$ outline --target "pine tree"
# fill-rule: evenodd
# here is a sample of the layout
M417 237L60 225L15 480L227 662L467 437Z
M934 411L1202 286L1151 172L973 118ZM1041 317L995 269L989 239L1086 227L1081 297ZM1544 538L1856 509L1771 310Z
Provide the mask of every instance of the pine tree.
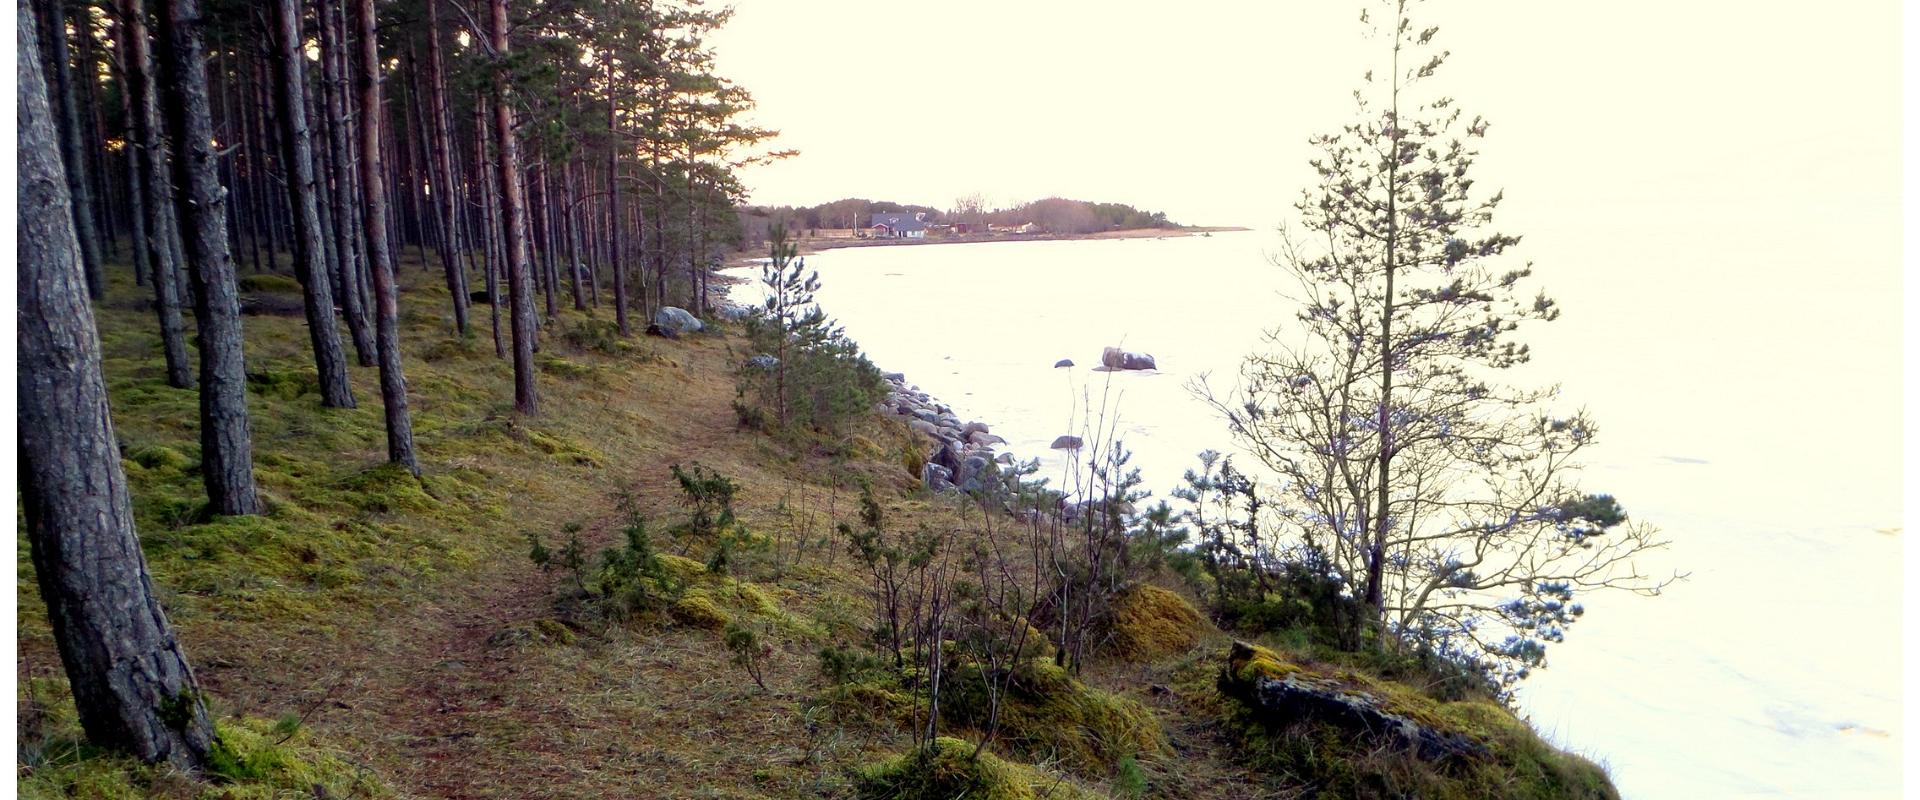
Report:
M1361 599L1394 641L1446 653L1508 682L1523 677L1579 614L1574 592L1605 587L1652 593L1662 584L1634 570L1633 556L1663 545L1649 526L1629 524L1613 504L1593 501L1576 485L1577 453L1593 443L1596 429L1585 413L1560 413L1548 405L1554 391L1510 389L1491 382L1499 371L1529 360L1528 347L1513 340L1522 323L1552 321L1558 309L1544 294L1521 294L1532 265L1506 266L1505 255L1521 240L1491 228L1502 195L1477 190L1470 170L1488 125L1424 87L1448 56L1432 47L1437 28L1416 28L1407 15L1412 0L1387 0L1387 69L1355 92L1358 120L1315 140L1317 181L1296 204L1302 234L1285 231L1279 263L1297 282L1300 309L1292 325L1273 332L1275 351L1250 357L1243 372L1247 397L1217 403L1242 443L1283 478L1282 509L1305 547L1325 551L1327 569Z
M134 526L131 502L109 411L94 318L83 287L81 254L52 114L48 105L31 14L20 0L17 31L18 195L18 412L21 477L20 500L36 578L83 727L91 744L192 771L203 767L216 736L188 663L154 594Z

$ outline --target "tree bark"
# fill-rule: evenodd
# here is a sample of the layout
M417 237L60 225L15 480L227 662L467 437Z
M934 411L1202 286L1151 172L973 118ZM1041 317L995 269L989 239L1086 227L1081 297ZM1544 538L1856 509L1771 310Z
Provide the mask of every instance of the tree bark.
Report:
M365 261L364 231L360 219L357 185L353 177L354 158L345 100L345 36L337 4L324 0L318 0L322 55L322 92L327 109L328 139L333 175L333 217L340 234L338 245L340 251L339 296L355 348L357 363L364 368L376 364L373 328L360 290Z
M136 219L135 250L147 252L165 359L168 386L188 389L194 385L178 298L179 257L171 239L174 213L170 181L164 170L164 145L157 128L151 56L143 0L120 0L122 56L133 142L128 143L136 173L135 193L144 192L145 198L136 198L135 213L144 213L144 221Z
M154 593L134 527L129 491L113 429L92 312L84 293L80 250L30 12L20 0L17 27L18 241L17 396L21 477L20 498L35 574L83 728L92 744L195 772L204 766L216 736L188 662Z
M417 476L420 472L416 456L398 340L397 300L387 223L387 209L380 146L383 101L379 84L380 68L373 0L354 0L354 14L360 69L356 77L360 102L360 172L364 193L363 216L376 313L376 344L390 461L402 465Z
M219 185L205 69L205 53L198 0L161 0L159 7L159 51L166 126L177 148L173 161L174 182L178 188L177 213L182 226L193 287L200 365L200 411L203 479L212 513L227 515L254 515L263 510L253 482L250 420L247 404L242 332L233 265L228 245L225 190Z
M457 195L452 164L451 120L447 106L445 75L441 46L441 27L438 14L439 0L426 0L428 19L427 41L432 134L436 144L434 156L436 210L440 215L444 241L442 255L449 291L452 296L458 333L463 337L469 335L469 300L465 272L459 260L462 242L456 212Z
M310 132L307 126L300 12L298 0L273 0L273 74L280 106L278 116L284 169L293 219L292 254L296 275L303 285L304 308L324 407L354 408L355 404L333 311L333 298L324 256Z
M584 312L587 308L585 295L582 283L583 270L579 253L580 242L575 221L575 209L576 197L574 187L572 163L563 161L562 196L561 200L563 212L561 218L562 235L566 238L566 248L570 270L570 287L575 310Z
M608 155L608 251L616 317L619 334L624 337L631 334L628 316L627 291L619 234L621 224L619 207L618 156L620 148L620 136L616 117L617 104L614 92L614 77L611 57L607 65L608 96L607 100L609 136Z
M510 46L506 0L491 0L490 36L494 53L502 62L494 65L493 86L498 168L511 318L515 383L515 408L518 413L531 416L539 413L533 354L535 324L526 237L528 226L519 170L517 143L513 128L513 114L505 62Z

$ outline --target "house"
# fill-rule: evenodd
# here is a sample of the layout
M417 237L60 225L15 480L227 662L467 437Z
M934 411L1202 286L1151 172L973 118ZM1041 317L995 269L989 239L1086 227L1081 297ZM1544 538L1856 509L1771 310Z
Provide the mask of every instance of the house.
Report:
M920 239L926 237L926 227L923 220L924 215L915 213L877 213L872 215L870 224L867 230L869 235L875 238L899 238Z

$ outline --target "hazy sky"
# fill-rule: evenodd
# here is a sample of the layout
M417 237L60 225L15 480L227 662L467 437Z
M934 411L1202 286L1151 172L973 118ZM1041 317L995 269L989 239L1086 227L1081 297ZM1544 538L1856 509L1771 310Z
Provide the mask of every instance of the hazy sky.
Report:
M794 160L748 173L754 203L808 204L854 195L946 206L971 191L1003 203L1051 195L1122 201L1169 212L1179 222L1269 227L1306 181L1307 137L1350 120L1350 92L1383 48L1362 38L1357 2L1048 2L988 0L959 4L738 0L735 20L715 41L723 71L756 94L758 122L783 130L782 145L802 150ZM1435 83L1493 123L1480 170L1481 180L1507 188L1511 202L1565 204L1645 198L1702 201L1775 197L1788 206L1813 198L1898 202L1900 10L1895 1L1799 4L1629 1L1600 4L1452 0L1418 6L1416 21L1441 27L1439 40L1454 56Z

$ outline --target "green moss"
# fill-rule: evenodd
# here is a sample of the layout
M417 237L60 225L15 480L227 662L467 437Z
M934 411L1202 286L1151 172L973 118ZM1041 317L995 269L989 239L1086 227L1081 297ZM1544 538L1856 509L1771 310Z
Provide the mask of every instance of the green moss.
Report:
M287 294L300 294L304 289L295 277L276 274L251 274L242 276L237 280L240 291Z
M1036 759L1056 760L1079 771L1104 775L1122 759L1132 756L1160 756L1170 751L1157 717L1138 702L1084 684L1050 661L1027 661L1015 668L1000 707L1000 737L1011 749ZM984 729L990 714L988 674L978 665L951 666L942 696L943 712L954 724Z
M184 471L195 463L195 459L173 448L160 445L146 445L127 452L127 458L148 470L165 470Z
M297 724L252 718L224 720L216 724L218 739L209 757L207 781L195 780L168 766L144 764L135 759L94 748L85 742L65 680L44 678L28 680L21 685L19 771L16 786L20 797L41 800L54 798L204 800L246 800L314 796L372 798L392 796L374 776L311 739Z
M425 511L435 507L439 502L428 494L422 481L401 465L389 462L356 473L335 484L335 490L330 499L361 511L378 514Z
M1111 647L1114 654L1131 660L1153 660L1186 652L1196 646L1209 625L1193 606L1178 594L1157 586L1141 585L1129 590L1116 601L1112 608L1113 639Z
M261 395L286 400L298 400L306 395L319 395L318 374L311 369L291 368L280 369L264 368L247 371L248 391Z
M732 616L716 604L711 596L700 590L691 591L674 603L670 610L673 617L684 624L709 630L721 630L733 622Z
M1029 766L1005 761L990 752L976 753L973 743L949 737L940 737L926 747L859 770L854 774L855 796L868 800L904 800L908 798L990 800L1092 800L1101 796L1062 777L1049 775Z

